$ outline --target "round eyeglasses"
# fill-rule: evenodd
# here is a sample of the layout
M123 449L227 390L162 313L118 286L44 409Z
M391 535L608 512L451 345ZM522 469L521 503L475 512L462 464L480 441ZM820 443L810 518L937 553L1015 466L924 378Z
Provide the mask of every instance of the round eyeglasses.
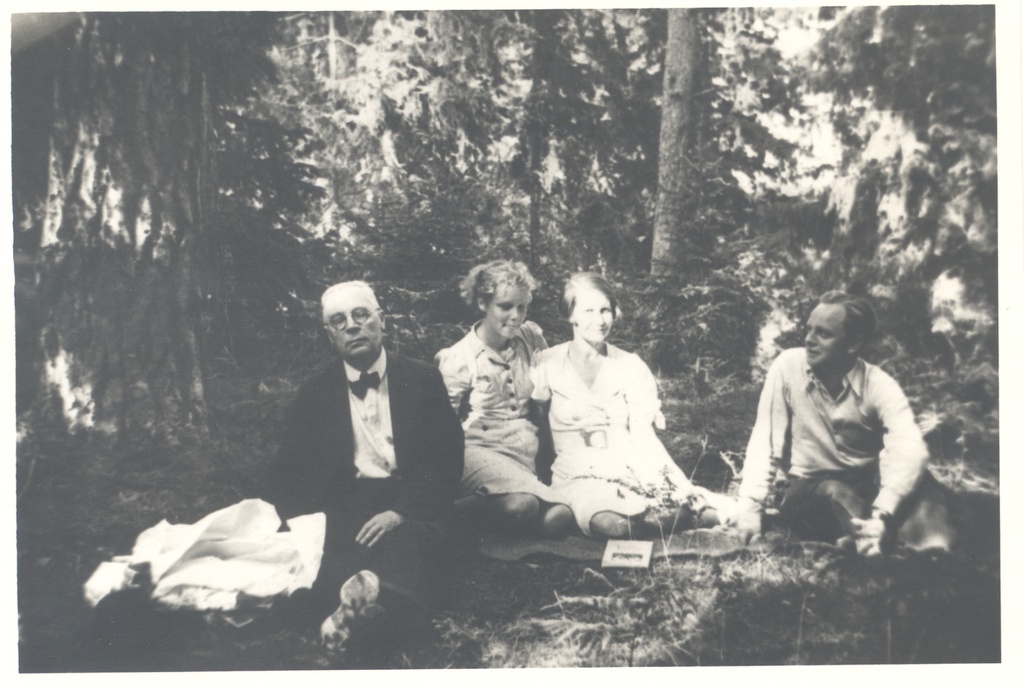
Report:
M352 310L347 317L345 313L338 313L334 314L330 317L325 325L335 330L340 331L348 327L349 321L351 317L351 322L357 325L362 325L372 316L375 311L379 311L379 309L372 310L363 307L359 307Z

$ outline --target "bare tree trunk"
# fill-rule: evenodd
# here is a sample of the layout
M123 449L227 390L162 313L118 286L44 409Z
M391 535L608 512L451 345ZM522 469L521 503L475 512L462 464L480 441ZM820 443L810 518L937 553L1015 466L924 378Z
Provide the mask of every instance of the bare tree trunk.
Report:
M528 188L530 200L529 213L529 232L530 268L536 270L538 265L537 254L540 241L540 221L543 188L540 180L541 168L540 149L542 144L538 123L529 123L529 150L530 160L528 178Z
M328 11L328 20L328 82L332 87L336 86L335 81L338 77L337 64L337 35L335 23L334 11Z
M672 275L689 255L691 246L687 238L687 218L693 207L687 196L689 177L696 168L693 155L698 125L697 109L694 97L700 56L699 20L695 10L669 9L668 14L668 32L665 57L661 128L660 132L658 196L654 227L652 254L652 275Z
M531 269L536 270L539 264L538 256L542 248L542 215L545 193L542 177L544 163L548 150L547 116L544 112L549 109L549 75L544 73L551 62L551 56L554 44L556 14L551 11L527 12L524 23L533 31L531 66L529 70L531 85L525 104L524 136L520 145L525 157L521 183L529 198L529 261Z
M42 356L42 385L32 413L54 412L69 430L84 430L126 438L149 437L171 442L206 432L200 325L203 302L197 260L205 241L205 216L213 201L210 108L205 77L192 31L161 26L160 16L102 15L82 18L71 32L50 44L49 51L28 58L57 60L52 83L37 85L54 93L48 151L22 151L22 157L49 156L45 202L38 214L38 250L35 267Z

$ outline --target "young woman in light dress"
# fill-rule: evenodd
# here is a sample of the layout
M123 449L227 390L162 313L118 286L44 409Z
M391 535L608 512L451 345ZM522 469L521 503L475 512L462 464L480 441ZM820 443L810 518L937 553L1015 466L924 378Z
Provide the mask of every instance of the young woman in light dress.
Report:
M643 360L606 342L619 310L611 285L601 275L580 272L567 282L561 305L563 314L573 325L573 340L535 354L532 372L533 399L547 409L556 455L552 469L552 485L569 504L581 530L591 536L612 538L643 537L718 523L718 512L728 511L732 500L693 485L673 461L656 435L653 425L661 410L655 378Z
M532 385L529 373L533 357L548 346L538 325L525 319L536 283L522 262L495 261L474 267L460 285L463 299L480 311L481 317L461 341L437 353L436 360L445 382L451 403L462 420L465 437L465 464L458 507L508 531L552 537L563 535L573 527L572 513L555 491L537 478L536 461L539 444L535 406L531 399Z

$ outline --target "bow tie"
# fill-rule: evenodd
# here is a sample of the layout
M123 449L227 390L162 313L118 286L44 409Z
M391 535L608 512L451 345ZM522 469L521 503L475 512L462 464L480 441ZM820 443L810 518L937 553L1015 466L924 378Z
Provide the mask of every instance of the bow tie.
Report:
M354 395L360 399L364 399L366 395L368 388L378 388L380 381L380 375L376 372L371 373L361 372L358 380L350 381L349 385Z

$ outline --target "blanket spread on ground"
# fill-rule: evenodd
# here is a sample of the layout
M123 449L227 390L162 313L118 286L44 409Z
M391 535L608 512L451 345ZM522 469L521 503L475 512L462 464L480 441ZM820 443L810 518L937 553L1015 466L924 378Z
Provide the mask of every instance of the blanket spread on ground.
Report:
M543 554L581 561L601 561L606 545L606 541L579 536L571 536L557 540L550 540L521 537L485 536L480 542L480 553L498 560L515 561L531 555ZM654 544L652 559L674 556L720 556L732 554L743 550L761 552L775 546L777 539L766 536L750 544L745 544L741 535L736 530L717 527L709 529L698 529L680 532L664 538L652 539Z

